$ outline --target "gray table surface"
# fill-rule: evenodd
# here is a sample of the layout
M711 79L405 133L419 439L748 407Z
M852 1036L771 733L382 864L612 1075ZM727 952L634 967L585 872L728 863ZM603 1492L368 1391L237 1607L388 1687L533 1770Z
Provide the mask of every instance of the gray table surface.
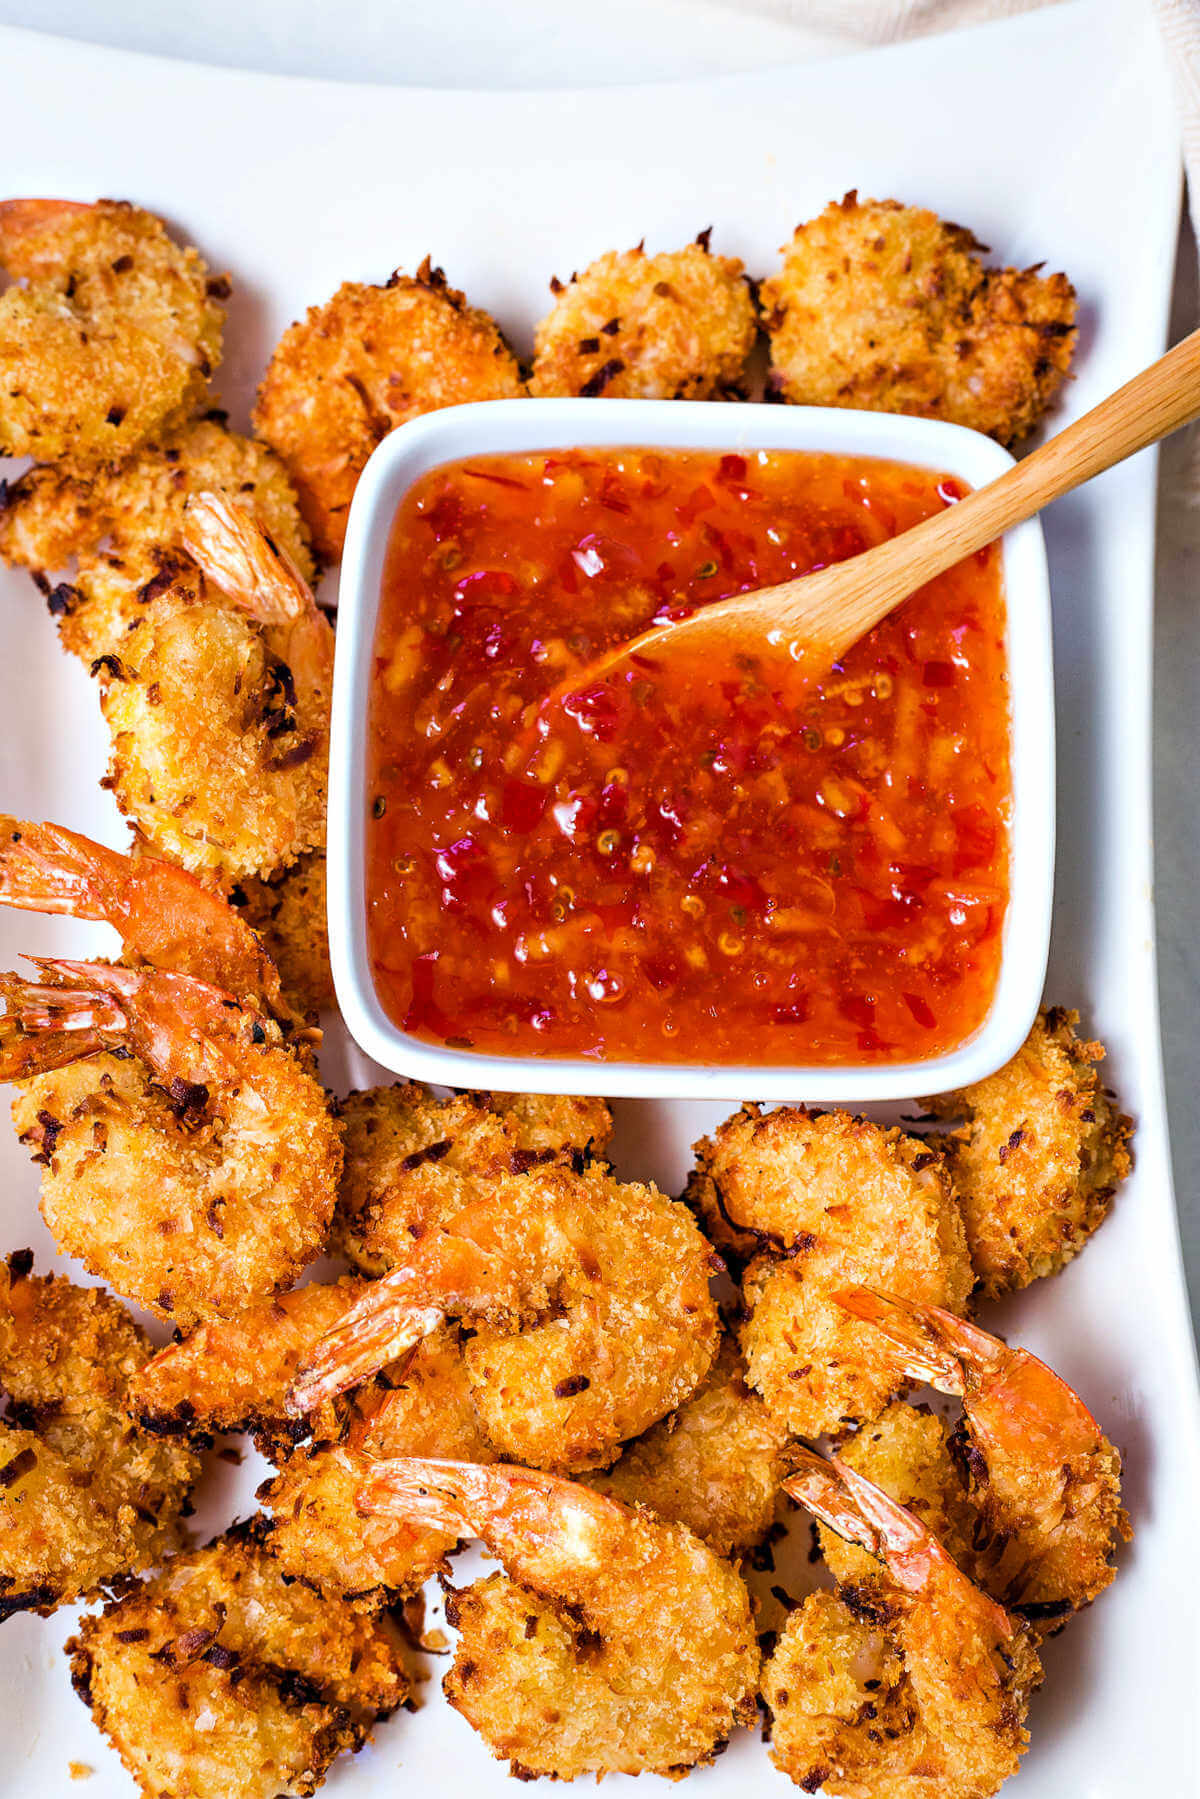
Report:
M410 0L338 0L208 0L198 9L164 7L156 0L51 0L0 0L0 22L136 50L275 72L426 86L507 88L651 81L758 68L839 48L830 38L757 14L744 0L606 0L603 31L595 31L595 10L549 0L441 0L433 7ZM1196 938L1200 843L1193 779L1200 687L1196 589L1200 579L1200 436L1193 430L1169 442L1161 458L1156 604L1155 707L1155 835L1160 997L1175 1180L1195 1321L1200 1332L1200 1118L1194 1073L1200 1053L1200 959ZM1188 225L1182 225L1172 319L1173 340L1194 327L1200 312L1195 244Z

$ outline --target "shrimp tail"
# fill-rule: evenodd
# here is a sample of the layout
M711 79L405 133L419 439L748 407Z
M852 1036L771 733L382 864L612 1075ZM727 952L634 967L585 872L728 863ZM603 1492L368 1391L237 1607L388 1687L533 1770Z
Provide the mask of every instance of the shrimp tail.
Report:
M555 1557L563 1553L584 1558L598 1553L619 1534L630 1513L619 1502L574 1481L515 1464L477 1464L459 1461L404 1457L376 1462L355 1499L361 1512L387 1514L455 1536L479 1537L499 1554L503 1542L522 1544L527 1555Z
M454 1538L477 1534L472 1511L486 1501L486 1489L482 1477L486 1470L473 1464L424 1458L406 1457L375 1462L355 1498L359 1509L365 1513L390 1515Z
M299 1369L285 1396L284 1407L287 1416L300 1417L373 1376L379 1369L403 1356L444 1321L445 1311L440 1305L412 1303L410 1282L389 1276L375 1283L339 1324L320 1338Z
M0 995L8 1008L0 1020L0 1081L18 1081L57 1069L101 1051L110 1035L119 1035L125 1028L124 1012L107 997L89 989L75 989L57 984L31 982L12 972L0 976Z
M225 596L263 625L291 625L317 611L311 589L284 549L274 542L247 509L209 490L190 497L186 503L182 536L185 549L206 576Z
M950 1312L932 1305L922 1305L858 1285L836 1292L835 1302L856 1318L875 1326L890 1344L897 1371L908 1378L923 1380L943 1393L962 1397L970 1382L998 1369L1009 1352L1001 1341Z
M104 888L102 859L115 854L70 831L51 824L34 824L0 813L0 903L14 908L100 921L108 919L109 909L97 895Z

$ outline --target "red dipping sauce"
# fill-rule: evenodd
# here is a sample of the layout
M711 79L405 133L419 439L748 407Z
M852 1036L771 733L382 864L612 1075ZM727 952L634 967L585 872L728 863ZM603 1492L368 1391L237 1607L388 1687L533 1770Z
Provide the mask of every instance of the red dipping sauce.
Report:
M963 483L907 466L856 457L778 451L735 455L634 449L488 457L431 470L404 497L391 535L377 635L369 728L367 881L369 948L380 1000L402 1028L427 1040L483 1051L644 1061L758 1065L884 1063L932 1057L956 1047L982 1023L995 993L1008 888L1009 720L1000 555L995 545L920 591L814 686L784 654L753 643L723 663L678 647L628 663L539 713L539 704L563 680L667 611L767 585L857 554L963 497Z

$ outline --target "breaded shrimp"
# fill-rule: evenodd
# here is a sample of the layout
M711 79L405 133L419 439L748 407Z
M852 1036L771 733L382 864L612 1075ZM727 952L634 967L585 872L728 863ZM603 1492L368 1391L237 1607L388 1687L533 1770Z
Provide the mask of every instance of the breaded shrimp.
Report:
M971 1255L984 1297L997 1297L1057 1271L1079 1251L1107 1216L1116 1190L1131 1169L1129 1143L1134 1127L1099 1081L1096 1065L1105 1057L1104 1045L1077 1037L1078 1013L1053 1007L1040 1013L1022 1049L1000 1072L964 1090L929 1100L930 1109L943 1118L967 1118L967 1124L941 1141L962 1210Z
M408 1350L445 1314L467 1317L476 1331L464 1351L483 1430L500 1453L545 1468L567 1471L610 1464L622 1442L640 1434L689 1397L707 1373L718 1347L719 1319L709 1288L710 1274L722 1266L685 1208L648 1186L621 1184L595 1164L579 1174L550 1163L503 1182L447 1220L423 1224L416 1240L387 1237L383 1223L368 1239L368 1251L388 1250L394 1266L311 1355L294 1385L291 1402L298 1410L322 1403Z
M787 1467L788 1431L746 1383L746 1367L733 1337L726 1336L708 1377L687 1401L643 1436L627 1445L611 1470L582 1475L583 1483L629 1505L644 1504L664 1519L685 1525L721 1557L741 1557L763 1540L774 1520L780 1484Z
M924 1524L847 1466L802 1451L801 1466L784 1487L827 1525L868 1549L880 1562L879 1584L865 1599L854 1591L812 1594L791 1616L764 1673L763 1694L774 1716L771 1756L777 1766L806 1791L822 1790L841 1799L895 1799L920 1793L930 1799L987 1799L1016 1769L1028 1741L1025 1720L1029 1692L1040 1681L1040 1661L1026 1628L967 1580Z
M131 1403L141 1426L157 1435L206 1438L211 1432L248 1431L266 1455L283 1456L304 1436L336 1435L341 1425L333 1411L297 1419L286 1414L285 1397L300 1364L315 1342L342 1318L362 1295L364 1282L348 1278L330 1285L317 1282L254 1301L228 1318L206 1319L152 1358L132 1382Z
M962 1308L973 1285L961 1220L939 1156L918 1140L843 1113L814 1114L792 1107L764 1114L748 1106L724 1123L705 1147L707 1169L730 1223L772 1244L747 1267L742 1292L748 1316L740 1335L751 1382L795 1435L814 1436L878 1414L900 1384L881 1362L870 1331L848 1317L834 1301L835 1291L854 1281L873 1283L916 1299Z
M40 462L67 460L74 468L116 461L199 405L219 359L228 279L209 276L199 253L173 244L160 219L125 202L101 201L89 205L52 198L0 202L0 264L14 282L0 298L0 456L33 456Z
M338 1440L298 1449L282 1463L278 1476L259 1489L259 1500L274 1519L268 1545L285 1572L358 1606L374 1607L417 1591L432 1574L445 1571L447 1554L456 1547L458 1533L441 1531L388 1515L363 1516L355 1496L379 1459L417 1455L489 1464L496 1457L481 1429L456 1327L441 1326L428 1335L412 1353L353 1394L346 1424Z
M396 1249L430 1223L447 1219L471 1201L489 1196L497 1180L517 1176L544 1162L573 1162L587 1155L602 1155L612 1133L612 1115L605 1100L559 1096L459 1093L439 1100L421 1085L409 1083L351 1093L337 1107L346 1140L345 1172L331 1241L363 1273L384 1274L394 1264ZM369 1249L367 1235L382 1229L385 1235Z
M455 1595L446 1615L462 1632L453 1667L443 1683L447 1697L518 1777L654 1772L675 1776L713 1757L735 1727L753 1719L759 1657L748 1593L737 1574L685 1528L628 1508L587 1489L522 1467L401 1459L377 1466L361 1497L366 1508L458 1535L478 1536L505 1569Z
M188 500L183 527L184 546L218 598L204 600L173 586L152 601L122 641L121 654L98 658L102 708L113 739L107 784L121 809L153 846L182 865L224 883L286 867L305 851L324 847L333 635L307 584L248 512L213 493Z
M350 502L360 473L375 446L396 427L417 415L460 403L520 396L525 391L518 364L492 318L465 301L427 257L413 279L396 271L384 287L345 282L325 305L311 307L304 320L291 324L277 346L260 387L254 416L255 428L279 454L294 481L319 555L331 561L341 554Z
M149 854L125 855L54 823L37 824L0 814L0 905L105 922L121 935L127 960L209 980L260 1006L286 1024L300 1022L281 997L279 971L254 932L228 903L184 869Z
M235 887L229 897L262 942L279 975L288 1004L300 1015L312 1017L336 1003L330 962L326 913L326 863L324 854L314 850L301 856L292 866L264 881L248 876Z
M0 492L0 560L32 570L47 594L65 648L89 665L105 654L121 655L123 637L157 595L189 576L199 596L201 577L184 548L184 513L189 497L206 491L236 501L254 516L281 550L310 581L315 571L294 490L277 458L266 446L228 430L221 415L209 415L172 430L158 446L145 448L115 468L102 467L85 475L69 474L59 466L38 466ZM47 574L65 570L74 558L78 565L70 580L51 587Z
M0 1620L26 1609L46 1616L58 1606L95 1593L101 1585L147 1568L180 1545L180 1524L200 1463L185 1446L156 1442L135 1427L129 1408L130 1386L152 1350L147 1338L121 1306L101 1290L80 1287L60 1276L35 1277L27 1250L0 1262L0 1386L10 1399L9 1415L0 1424Z
M84 1622L67 1646L74 1686L146 1799L264 1799L315 1792L338 1753L359 1749L378 1721L402 1704L408 1692L396 1636L385 1619L366 1618L287 1579L260 1543L255 1525L232 1531L200 1551L176 1557L154 1578Z
M567 284L551 281L556 303L537 328L530 390L532 394L678 399L745 398L741 379L758 330L754 297L740 260L710 254L707 230L695 242L680 250L647 256L641 246L625 252L603 254Z
M1041 275L1039 265L1026 270L984 268L977 253L986 251L968 231L895 201L861 201L853 190L796 230L779 273L762 284L761 299L771 346L769 389L792 403L842 406L943 418L985 432L1007 446L1026 436L1042 419L1067 373L1075 340L1076 296L1065 274Z
M732 1224L723 1207L719 1187L709 1168L710 1159L718 1152L713 1139L702 1138L694 1145L695 1165L689 1173L682 1198L696 1216L703 1230L733 1271L740 1271L761 1251L763 1244L761 1235L752 1230L743 1229ZM753 1116L759 1116L758 1108L753 1108Z
M936 1307L918 1305L859 1287L838 1295L841 1306L882 1333L882 1354L899 1377L923 1381L962 1399L968 1495L981 1523L972 1533L971 1573L989 1592L1033 1621L1057 1623L1094 1599L1113 1579L1116 1544L1132 1534L1120 1501L1121 1458L1077 1394L1039 1359Z
M41 1208L57 1243L122 1292L184 1327L204 1317L225 1315L290 1283L321 1250L332 1214L341 1166L341 1140L320 1085L285 1046L274 1021L222 990L185 975L97 963L39 962L41 983L0 976L9 1011L0 1021L0 1078L22 1084L12 1111L19 1135L43 1164Z

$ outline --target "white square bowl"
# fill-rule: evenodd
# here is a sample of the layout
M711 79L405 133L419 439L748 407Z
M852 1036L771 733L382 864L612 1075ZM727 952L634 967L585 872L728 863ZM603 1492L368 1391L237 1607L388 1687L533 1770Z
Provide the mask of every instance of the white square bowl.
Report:
M953 424L881 413L772 405L562 398L499 401L448 408L413 420L384 439L370 459L353 498L341 575L332 725L328 849L328 908L331 960L339 1005L352 1036L374 1060L396 1073L454 1087L635 1097L884 1102L951 1090L983 1078L1013 1056L1028 1033L1040 999L1048 954L1054 859L1054 707L1049 587L1041 525L1034 520L1009 533L1003 542L1011 735L1010 893L996 994L983 1024L954 1051L919 1061L882 1065L796 1066L714 1065L489 1054L429 1043L406 1033L387 1015L375 989L368 955L365 881L366 759L373 648L388 542L397 507L411 485L436 465L476 456L578 447L822 451L882 458L946 472L977 488L1002 473L1014 460L990 438Z

